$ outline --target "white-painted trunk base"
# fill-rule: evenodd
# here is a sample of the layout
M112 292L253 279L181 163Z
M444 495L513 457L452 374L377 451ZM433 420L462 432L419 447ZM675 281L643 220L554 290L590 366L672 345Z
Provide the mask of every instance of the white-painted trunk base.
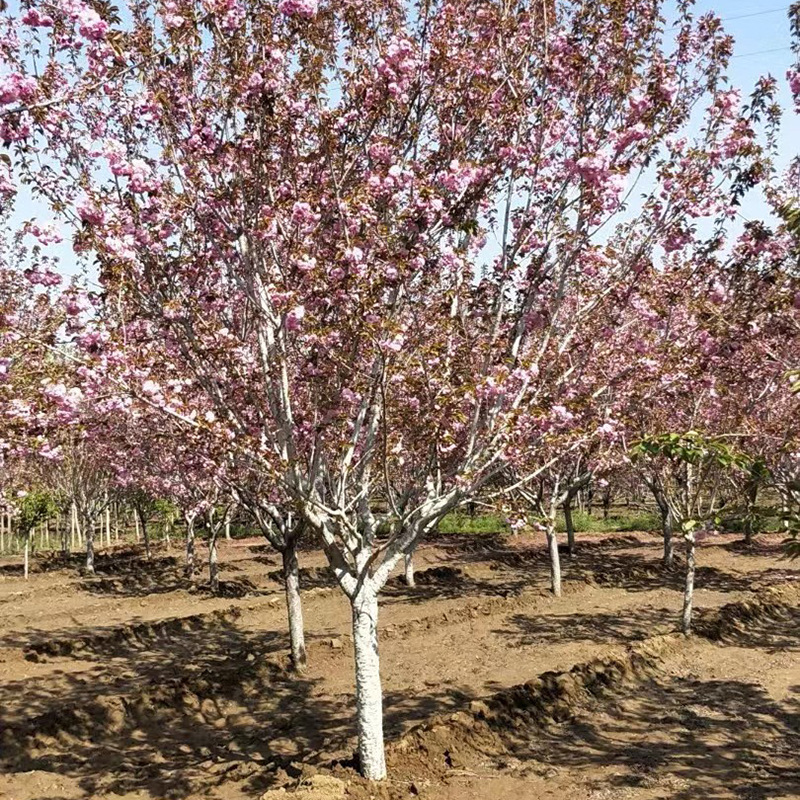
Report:
M682 630L684 634L689 634L691 630L693 603L694 582L696 565L695 550L695 544L694 539L687 541L687 563L681 623Z
M306 668L307 660L304 633L304 626L299 581L299 568L296 551L293 547L285 549L283 556L285 590L289 627L291 657L294 669L301 672Z
M415 571L413 553L405 554L404 561L404 575L407 586L411 588L415 588Z
M560 597L562 593L562 587L560 558L557 535L554 529L548 529L546 532L550 563L551 590L556 597Z
M386 776L386 768L384 750L383 714L377 630L378 612L377 592L363 590L352 605L356 680L356 696L359 756L363 776L371 780L383 780Z

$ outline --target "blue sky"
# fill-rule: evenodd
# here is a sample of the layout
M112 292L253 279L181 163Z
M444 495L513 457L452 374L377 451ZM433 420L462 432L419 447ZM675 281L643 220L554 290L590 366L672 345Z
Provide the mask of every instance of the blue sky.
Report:
M726 30L734 36L736 41L735 52L729 71L732 85L741 88L746 98L760 76L769 73L778 79L781 89L781 105L787 110L780 133L781 166L786 166L790 160L800 152L800 117L791 111L792 102L784 75L794 60L790 48L790 33L787 12L789 2L778 0L696 0L696 13L714 11L723 18ZM48 247L48 253L61 259L61 272L69 276L83 271L73 252L67 236L62 244ZM764 218L768 212L763 199L758 192L750 192L743 201L740 211L742 220ZM36 216L46 221L48 215L25 195L18 197L16 222Z
M791 159L800 153L800 115L791 112L792 102L785 77L787 69L794 63L793 53L789 49L791 41L787 12L789 3L778 0L727 0L714 2L710 0L697 0L697 11L714 11L723 18L725 28L736 40L735 55L731 63L729 72L732 85L741 88L746 97L760 75L769 73L778 79L781 88L780 101L786 111L781 129L780 142L780 166L786 166ZM744 216L752 219L766 216L766 211L762 198L755 192L750 192L743 202L741 212Z

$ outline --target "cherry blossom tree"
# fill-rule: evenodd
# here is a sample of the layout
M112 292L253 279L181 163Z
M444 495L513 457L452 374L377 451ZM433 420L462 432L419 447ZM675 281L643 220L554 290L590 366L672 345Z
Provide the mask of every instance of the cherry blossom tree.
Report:
M183 427L216 438L223 459L241 458L260 485L275 484L276 515L260 504L266 532L295 530L295 520L319 538L353 614L360 763L368 778L385 777L377 628L379 592L395 567L442 518L516 463L525 465L516 483L527 487L548 462L517 457L516 433L561 413L548 389L569 384L569 350L611 307L619 308L659 248L678 254L695 240L697 219L732 216L731 200L767 170L754 128L757 119L725 84L724 68L733 44L712 14L695 18L689 2L679 2L675 27L667 31L659 2L504 3L475 0L424 3L287 0L274 4L131 1L120 15L107 7L44 1L3 20L0 133L11 146L14 172L74 228L75 249L94 256L99 267L108 340L81 335L79 345L94 368ZM650 172L652 189L639 196L636 185ZM379 541L377 532L391 520L390 536ZM686 132L694 118L702 118L698 134Z

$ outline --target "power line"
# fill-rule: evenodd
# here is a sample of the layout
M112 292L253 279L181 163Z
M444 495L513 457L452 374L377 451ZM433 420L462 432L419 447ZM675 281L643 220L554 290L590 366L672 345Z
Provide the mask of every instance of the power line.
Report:
M778 8L743 14L732 16L725 18L721 18L722 22L742 19L756 17L786 11L791 7L787 6Z
M746 53L732 55L731 58L740 58L753 56L772 53L787 51L793 50L790 46L781 47L757 51Z

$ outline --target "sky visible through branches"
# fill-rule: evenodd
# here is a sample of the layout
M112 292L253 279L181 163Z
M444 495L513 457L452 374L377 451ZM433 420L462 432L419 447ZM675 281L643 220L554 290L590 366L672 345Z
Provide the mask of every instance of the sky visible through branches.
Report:
M777 78L780 88L778 100L784 109L791 109L792 103L785 73L794 61L790 47L790 32L787 14L788 3L781 5L779 0L760 2L756 0L696 0L695 9L697 15L711 11L722 17L725 29L735 38L735 53L728 70L732 86L741 89L745 100L759 77L770 74ZM59 225L64 241L42 248L47 254L59 259L61 273L68 276L84 273L90 285L94 284L94 269L91 264L82 263L80 257L73 253L69 235L63 225ZM785 112L778 139L778 170L784 169L797 149L797 143L800 139L800 116ZM35 217L42 221L50 221L52 216L43 205L26 193L25 187L21 187L16 203L13 226ZM759 189L747 193L740 208L740 220L743 225L748 220L769 219L770 211ZM637 188L643 193L650 189L646 175ZM675 3L670 1L666 7L667 14L674 13ZM10 9L13 14L18 0L10 0Z

